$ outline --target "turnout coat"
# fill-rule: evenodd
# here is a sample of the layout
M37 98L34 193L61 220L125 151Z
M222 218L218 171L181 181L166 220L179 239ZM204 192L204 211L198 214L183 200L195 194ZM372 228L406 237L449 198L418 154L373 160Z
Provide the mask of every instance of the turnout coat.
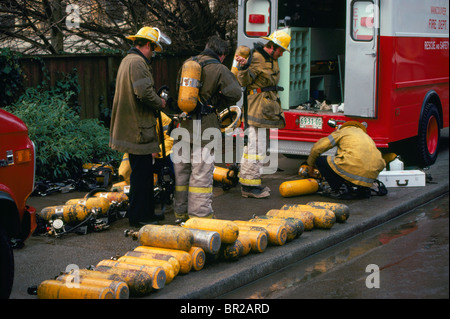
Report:
M121 152L139 155L146 155L160 152L158 137L156 131L156 123L155 110L162 110L162 103L154 88L154 80L151 72L150 61L145 58L137 49L133 48L122 61L118 70L116 84L116 90L113 103L110 131L110 141L109 146L113 149Z
M278 61L273 59L263 48L262 43L255 43L253 53L246 66L238 68L238 72L237 77L240 84L247 89L248 110L248 124L252 126L264 128L285 128L285 120L277 90L277 86L280 78L280 71ZM260 91L265 88L268 91Z
M328 136L321 139L315 143L307 160L307 164L313 167L318 156L337 145L337 152L335 156L327 156L327 161L333 171L344 179L356 185L367 187L371 187L374 181L378 178L379 172L383 170L386 165L381 153L377 148L371 137L358 127L348 126L335 131Z

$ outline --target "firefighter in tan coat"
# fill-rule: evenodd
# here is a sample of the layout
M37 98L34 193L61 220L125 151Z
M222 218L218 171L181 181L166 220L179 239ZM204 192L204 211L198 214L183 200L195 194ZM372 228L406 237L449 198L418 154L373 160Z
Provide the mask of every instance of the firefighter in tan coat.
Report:
M156 113L165 107L165 100L158 96L154 88L154 81L150 64L153 53L162 51L161 43L171 44L158 28L148 27L143 27L134 35L126 37L134 42L134 46L129 51L126 57L122 60L117 73L116 88L112 109L109 146L113 149L125 153L129 153L129 157L131 168L128 216L130 226L137 227L150 223L157 223L157 217L154 210L153 185L153 159L160 151L158 139L156 132Z
M235 77L227 67L222 64L229 50L227 42L214 35L209 39L204 51L194 58L202 67L197 107L186 115L185 120L180 121L180 127L189 133L188 142L183 138L179 140L175 139L172 156L172 160L174 164L175 178L174 211L177 223L181 223L190 217L213 218L214 214L212 207L213 176L215 159L214 146L210 144L211 140L203 140L203 132L217 132L216 138L221 138L220 126L216 111L220 111L220 107L234 105L241 98L242 92L241 88ZM172 132L173 138L176 130Z
M259 42L254 44L254 51L248 59L238 56L234 57L239 64L237 77L240 84L247 89L248 111L247 115L248 123L248 143L244 148L240 166L240 177L239 181L242 186L242 197L265 198L270 196L270 188L262 186L261 175L263 165L263 161L267 151L269 143L269 128L283 128L285 125L284 115L281 107L278 91L283 89L278 86L280 75L280 71L278 63L278 59L288 48L291 38L286 32L279 30L273 33L268 37L262 37L270 41L264 45Z
M315 166L318 169L330 186L332 191L329 195L336 198L343 199L350 199L356 196L366 198L370 196L370 188L378 177L378 174L384 169L386 165L381 153L377 148L373 140L367 133L366 127L358 121L348 121L328 136L321 139L315 143L310 152L307 163L311 172ZM335 156L319 156L323 153L336 146L338 151Z

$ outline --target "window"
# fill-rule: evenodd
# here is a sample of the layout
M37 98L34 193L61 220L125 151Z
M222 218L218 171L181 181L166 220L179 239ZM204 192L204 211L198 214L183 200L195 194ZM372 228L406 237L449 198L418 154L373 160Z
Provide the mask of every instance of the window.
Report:
M351 36L353 40L360 41L372 41L374 34L374 17L375 7L372 1L355 1L352 3L351 26Z

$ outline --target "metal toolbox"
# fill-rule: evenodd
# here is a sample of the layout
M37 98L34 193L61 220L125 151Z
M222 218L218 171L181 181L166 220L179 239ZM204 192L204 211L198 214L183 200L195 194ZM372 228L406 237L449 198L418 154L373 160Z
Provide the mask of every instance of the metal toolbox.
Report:
M426 176L424 172L420 170L403 170L399 171L381 171L377 179L384 183L386 187L418 187L425 186L426 182Z

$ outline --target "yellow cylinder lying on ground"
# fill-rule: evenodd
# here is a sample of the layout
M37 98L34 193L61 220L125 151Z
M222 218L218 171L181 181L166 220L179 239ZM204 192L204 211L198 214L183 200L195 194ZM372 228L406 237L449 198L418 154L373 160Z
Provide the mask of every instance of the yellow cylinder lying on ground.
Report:
M129 299L129 289L127 284L119 277L114 279L110 279L94 274L85 274L81 273L77 276L76 274L66 274L58 276L56 279L66 284L75 285L88 285L109 288L113 290L115 299ZM103 272L99 274L104 275Z
M307 211L293 211L285 209L272 209L267 212L266 215L281 218L293 218L300 219L303 223L305 232L313 229L314 227L314 216L311 212Z
M137 232L130 231L126 231L126 236L131 235L134 239L138 239L141 245L156 247L189 251L194 241L194 238L192 232L184 228L179 226L167 225L145 225Z
M283 197L291 197L310 194L317 192L319 188L319 182L315 179L308 178L306 179L302 179L284 182L280 185L279 189L280 193Z
M108 199L110 203L115 203L120 204L128 201L129 199L127 195L122 191L118 192L99 192L92 194L92 197L102 197ZM84 197L87 198L87 195Z
M268 234L268 240L270 244L275 245L283 245L286 243L287 237L287 232L286 228L282 225L278 224L257 224L253 222L235 220L234 222L240 227L248 226L253 227L256 225L266 230Z
M166 275L166 284L172 282L176 275L175 271L173 267L168 261L152 259L149 259L142 257L124 256L117 258L117 261L125 263L139 265L143 265L157 267L161 267L163 268Z
M283 218L275 216L261 215L263 216L254 216L253 220L254 219L273 220L277 221L278 220L284 221L282 222L292 223L293 227L294 225L296 229L296 234L295 238L300 237L303 232L304 232L305 228L303 223L301 219L295 218Z
M215 165L213 173L213 177L214 181L226 184L228 185L232 185L233 183L234 182L228 178L230 177L234 177L234 171L227 168L220 167Z
M138 297L147 295L153 290L152 283L152 279L150 275L146 272L132 269L124 269L113 267L100 266L94 268L95 271L104 273L108 275L116 275L123 279L127 283L130 292L130 296Z
M168 249L156 247L144 246L139 246L134 249L134 251L140 251L146 253L158 253L170 256L175 258L179 261L180 265L180 273L185 274L189 272L192 268L193 260L192 262L192 257L188 252L180 250Z
M152 288L157 289L161 289L165 286L166 280L166 274L163 267L159 266L152 266L140 264L136 264L121 262L114 260L106 260L106 259L99 262L94 268L105 267L116 268L120 269L131 270L143 271L151 277Z
M215 231L211 231L199 229L186 228L191 231L194 237L193 246L202 248L206 253L216 254L220 250L221 242L220 234Z
M103 197L91 197L87 199L82 198L78 199L73 199L69 200L64 204L67 205L73 205L78 204L85 205L89 211L92 211L92 209L96 209L100 212L98 213L105 215L108 211L110 207L111 204L108 199L107 199Z
M205 230L218 232L221 239L221 242L226 244L233 243L237 238L239 233L239 229L237 225L233 222L228 220L215 219L199 218L194 217L189 219L184 223L183 227L186 228L200 229Z
M348 206L344 204L338 203L325 202L317 201L312 201L307 203L307 205L317 208L323 208L328 209L335 213L336 217L336 222L341 223L346 222L344 221L348 220L350 214L350 210Z
M169 262L172 266L175 274L178 274L180 270L180 264L177 259L171 256L167 255L160 254L154 253L150 253L135 251L128 251L128 252L124 254L124 256L139 257L145 258L148 259L152 259L161 260Z
M293 204L295 205L284 205L282 208L292 211L306 211L311 212L314 216L314 227L318 228L327 229L331 228L335 224L336 220L336 215L330 210L323 208L319 208L313 207L309 205L299 205Z
M112 289L108 287L104 287L81 284L79 284L77 288L71 286L64 282L57 280L45 280L38 286L37 291L37 295L39 299L114 299L114 293Z
M202 270L205 264L206 258L206 256L204 251L202 248L193 246L191 248L188 253L191 255L192 261L192 268L197 271Z
M267 232L263 230L255 230L240 228L239 231L239 235L243 235L247 236L250 240L251 244L251 251L254 252L264 252L267 247L268 241Z
M231 261L236 260L243 256L247 255L250 251L252 247L251 241L249 237L245 235L240 234L237 239L233 243L229 244L224 244L221 249L219 258L224 260Z
M199 92L202 69L199 63L194 61L187 61L182 65L180 82L178 98L178 106L182 111L187 113L191 112L195 109L197 105Z
M66 223L79 222L85 220L90 212L85 205L77 204L72 205L63 205L46 207L42 209L38 215L43 219L48 221L54 218L60 218Z
M235 53L235 57L238 56L240 56L247 59L249 57L250 53L250 48L246 46L242 45L241 45L236 49ZM237 77L238 69L238 64L239 64L236 60L236 58L234 58L233 63L231 68L231 72Z
M249 220L249 222L253 222L254 223L263 225L278 224L284 226L286 229L287 233L286 242L291 241L297 237L297 228L294 223L285 219L268 219L258 218L254 218Z

